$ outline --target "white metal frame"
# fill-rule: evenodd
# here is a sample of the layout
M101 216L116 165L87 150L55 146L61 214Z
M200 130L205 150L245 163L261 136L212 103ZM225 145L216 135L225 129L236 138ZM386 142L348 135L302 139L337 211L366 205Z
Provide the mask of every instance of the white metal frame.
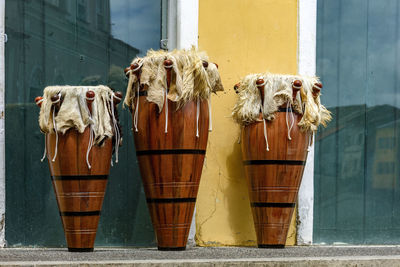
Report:
M317 0L298 0L298 70L299 74L313 76L316 72L316 35L317 13ZM314 144L313 144L308 154L307 161L305 168L301 186L299 190L298 201L298 216L297 239L297 245L311 245L313 238L313 221L314 187Z
M0 0L0 248L5 246L5 184L5 44L6 40L5 29L5 0Z
M168 17L168 47L170 50L174 48L181 49L188 49L193 46L198 48L198 32L199 10L199 0L169 0ZM196 231L195 219L196 209L193 215L189 235L189 243L194 244L194 239Z

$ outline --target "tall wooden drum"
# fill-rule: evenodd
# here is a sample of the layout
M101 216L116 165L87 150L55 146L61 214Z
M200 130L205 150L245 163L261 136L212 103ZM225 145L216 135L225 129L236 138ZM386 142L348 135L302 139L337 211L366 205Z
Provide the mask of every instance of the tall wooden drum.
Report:
M40 124L42 131L46 133L46 154L49 164L53 187L55 192L69 252L88 252L93 251L95 239L112 158L113 145L119 145L120 137L115 105L121 101L121 93L113 93L108 87L47 87L44 92L44 98L36 97L36 102L41 108ZM84 115L77 116L78 112Z
M271 84L278 84L276 77L264 77L256 80L256 86L259 91L252 91L260 95L260 106L255 114L259 114L255 120L242 126L241 142L243 162L248 186L250 201L259 248L283 248L286 242L288 231L297 200L298 191L300 186L312 134L303 123L303 114L308 115L306 110L307 92L310 88L304 89L300 80L294 80L291 87L286 80L286 86L293 90L282 92L277 91ZM237 105L234 112L235 119L240 119ZM316 101L313 96L309 93L311 104L315 105ZM264 95L272 92L276 99ZM239 94L247 88L236 88ZM324 120L328 119L329 113L323 114ZM270 113L263 111L269 109ZM265 86L270 86L267 90Z
M134 63L130 69L131 80L133 74L136 82L127 92L127 103L131 108L133 120L133 129L136 152L146 196L147 203L156 235L159 250L185 250L197 196L206 151L210 119L208 100L199 98L183 102L170 100L170 94L176 85L175 81L180 78L174 69L172 60L163 60L159 63L164 64L166 78L165 83L165 95L169 97L164 97L162 110L160 111L158 104L148 100L152 89L151 85L141 83L140 78L144 76L146 68L146 57L141 64ZM129 90L133 90L131 99L128 98ZM174 57L170 53L167 57Z

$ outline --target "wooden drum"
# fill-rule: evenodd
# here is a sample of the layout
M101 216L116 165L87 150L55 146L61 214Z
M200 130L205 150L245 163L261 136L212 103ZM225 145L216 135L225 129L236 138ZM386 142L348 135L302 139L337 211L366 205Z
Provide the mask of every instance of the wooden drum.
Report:
M88 252L93 251L96 234L109 173L110 165L112 158L113 144L117 140L104 136L96 136L89 124L81 134L76 128L70 128L63 134L54 130L46 133L46 153L50 169L53 187L55 192L69 252ZM54 103L51 107L51 116L50 120L54 120L59 114L63 101L70 92L64 89L61 94L54 95L50 100ZM115 121L115 105L121 101L122 94L118 92L114 94L108 88L110 96L114 98L114 104L106 103L108 110L106 114L109 122ZM93 88L80 97L84 98L90 113L94 110L99 111L93 106L100 101L94 101L97 90ZM35 101L41 106L40 96ZM113 128L113 134L120 129ZM73 88L69 88L72 94Z
M320 104L319 95L322 84L316 82L318 78L302 78L306 86L304 86L302 81L296 79L301 77L285 75L264 74L265 80L261 78L254 81L254 75L245 77L242 81L246 86L235 85L235 91L240 95L232 116L242 125L241 139L242 155L257 238L258 248L283 248L286 242L288 231L296 204L309 146L311 142L313 133L320 123L324 124L330 120L330 113Z
M242 153L252 210L259 248L280 248L285 246L288 231L295 206L307 156L307 150L309 142L309 134L301 131L297 124L300 122L302 115L293 113L295 122L291 131L291 141L287 136L287 128L286 113L291 111L286 109L286 104L279 108L275 115L275 119L271 122L266 122L266 127L268 135L268 141L271 145L268 152L266 149L264 139L264 126L262 121L253 123L244 127L242 131Z
M209 109L207 100L188 101L182 106L178 107L178 103L164 97L164 106L160 113L157 104L148 101L147 96L149 88L147 85L141 85L140 90L135 92L134 103L135 110L132 111L133 123L137 129L133 129L136 152L146 196L147 203L156 235L159 250L184 250L186 246L200 181L207 145L209 125ZM167 89L171 84L171 61L166 59L164 63L167 74ZM136 76L140 84L140 77L141 71L139 65L132 65L131 69Z
M199 133L199 138L196 138L196 105L193 101L186 104L183 108L176 111L176 104L168 100L168 120L169 128L168 133L164 133L165 117L165 108L160 114L156 105L147 101L145 97L140 97L141 108L138 125L139 131L134 133L135 146L148 206L157 238L159 250L184 250L186 245L195 205L206 150L208 135L208 111L207 102L203 101L200 106Z

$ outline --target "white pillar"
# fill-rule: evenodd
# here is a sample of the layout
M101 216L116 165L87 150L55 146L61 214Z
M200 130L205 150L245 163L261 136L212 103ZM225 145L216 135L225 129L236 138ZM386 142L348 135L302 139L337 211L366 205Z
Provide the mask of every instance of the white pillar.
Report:
M170 21L175 19L170 17L176 15L176 29L169 27L168 32L168 39L173 38L177 40L169 40L170 48L174 48L173 44L175 43L177 49L188 49L193 46L197 48L198 46L198 30L199 8L199 0L175 0L170 2L176 1L176 10L170 7L169 16L170 16L169 21ZM189 244L194 244L194 239L196 230L195 221L196 209L193 215L189 235ZM169 25L173 25L175 23L169 22Z
M198 30L199 8L199 0L177 0L177 48L180 49L189 48L192 46L198 47Z
M315 75L316 69L316 34L317 12L317 0L298 0L298 72L302 75ZM305 168L301 186L299 190L298 201L298 216L297 241L297 245L308 245L312 244L313 236L313 212L314 190L314 144L313 144L308 154L307 161Z
M0 0L0 247L5 247L5 183L5 115L4 117L5 111L5 40L5 0Z

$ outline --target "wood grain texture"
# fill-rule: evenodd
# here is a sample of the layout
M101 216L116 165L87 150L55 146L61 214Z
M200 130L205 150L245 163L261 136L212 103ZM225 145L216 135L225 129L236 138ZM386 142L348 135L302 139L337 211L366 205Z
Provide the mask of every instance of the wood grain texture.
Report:
M159 114L157 105L146 100L145 94L141 94L139 101L138 133L134 130L134 139L143 183L147 199L148 206L157 238L159 250L181 250L185 249L197 195L207 145L209 121L208 105L207 101L201 101L198 127L200 136L196 138L196 102L189 102L178 110L176 102L168 101L168 132L165 134L165 107Z
M58 152L54 162L51 161L54 155L56 140L56 136L54 133L46 135L47 154L52 180L68 246L69 251L93 251L94 244L104 196L106 188L110 165L112 152L112 144L111 139L107 139L104 143L102 147L93 146L89 155L89 161L92 167L89 169L86 162L86 156L90 134L89 126L82 134L73 129L67 131L64 135L58 133Z
M275 112L276 119L271 122L266 121L267 129L267 134L270 151L266 151L263 122L256 122L244 127L242 131L242 153L254 221L257 237L258 247L284 247L291 219L294 209L307 155L307 151L309 138L308 134L301 132L297 124L301 119L301 115L294 113L295 122L291 134L291 140L288 140L288 131L286 123L286 112Z

